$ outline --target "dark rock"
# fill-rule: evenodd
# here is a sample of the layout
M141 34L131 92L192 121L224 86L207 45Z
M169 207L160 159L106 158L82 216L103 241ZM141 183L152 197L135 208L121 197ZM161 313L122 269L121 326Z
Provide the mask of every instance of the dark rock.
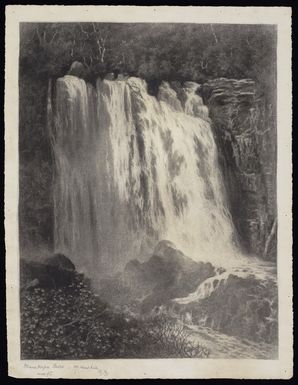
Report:
M115 75L112 71L111 73L107 73L104 78L106 80L115 80Z
M245 251L269 259L276 259L276 226L274 227L276 215L276 124L274 110L274 101L259 94L255 82L250 79L232 79L221 78L207 81L201 88L200 93L203 97L205 103L209 108L212 125L219 153L219 161L223 174L233 220L239 236L239 241Z
M47 258L44 262L39 262L22 259L20 261L20 272L21 288L24 289L37 286L49 288L56 288L66 286L70 284L75 279L76 273L74 264L70 260L70 259L61 254L55 254L54 256Z
M34 279L32 281L28 281L28 282L24 284L26 285L21 286L21 290L24 291L22 290L27 290L31 288L38 287L40 284L38 279L36 278Z
M71 66L67 74L70 75L78 77L84 77L86 70L85 66L80 62L76 61L74 61L71 65Z
M202 300L191 302L185 305L176 306L176 312L180 314L191 313L193 322L197 324L213 328L213 329L229 335L237 336L251 340L269 343L276 343L278 337L277 328L278 309L277 308L277 286L275 280L261 281L251 274L245 278L230 274L227 280L208 296Z
M141 263L136 260L130 261L126 266L123 276L124 281L126 285L130 286L132 295L142 299L142 307L143 311L149 311L156 306L163 304L171 299L184 296L196 289L198 285L206 279L215 275L215 269L211 263L196 262L190 258L186 256L169 241L161 241L156 247L152 256L147 262Z
M123 80L127 80L129 77L129 75L125 73L121 74L123 73L119 73L117 77L117 80L121 80L119 81Z
M57 253L59 254L54 254L54 255L46 259L44 263L49 266L57 267L57 268L66 270L75 271L75 266L69 258L62 254L61 254Z

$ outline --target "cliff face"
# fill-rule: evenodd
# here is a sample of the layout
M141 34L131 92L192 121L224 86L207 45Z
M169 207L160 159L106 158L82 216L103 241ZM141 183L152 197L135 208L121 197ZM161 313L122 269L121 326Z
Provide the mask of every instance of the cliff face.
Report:
M209 108L213 131L215 135L219 153L219 162L221 166L225 182L230 208L234 223L238 231L240 243L246 252L257 255L266 259L276 259L276 234L277 226L276 219L277 215L276 210L276 127L273 104L258 95L255 82L249 79L236 80L221 78L209 81L202 86L200 92Z

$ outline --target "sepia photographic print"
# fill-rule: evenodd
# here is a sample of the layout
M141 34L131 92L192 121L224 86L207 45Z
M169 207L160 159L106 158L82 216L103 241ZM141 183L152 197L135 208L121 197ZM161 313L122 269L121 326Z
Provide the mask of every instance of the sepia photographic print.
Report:
M117 7L11 6L6 9L6 98L5 113L6 181L5 185L8 341L10 375L17 377L50 378L290 378L292 374L291 235L291 72L290 8L275 8L175 7Z

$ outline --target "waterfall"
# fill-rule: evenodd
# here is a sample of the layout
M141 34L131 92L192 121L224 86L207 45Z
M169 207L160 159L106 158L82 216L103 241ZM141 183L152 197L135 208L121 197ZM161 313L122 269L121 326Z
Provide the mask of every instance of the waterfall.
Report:
M164 81L160 86L157 98L148 94L146 81L132 77L125 80L97 80L96 87L75 76L67 75L56 80L55 95L52 111L54 115L51 136L56 167L54 197L54 227L55 250L71 257L80 270L95 278L102 274L109 273L121 268L132 258L146 259L160 239L170 240L187 255L195 260L208 261L221 266L236 263L239 254L234 244L235 235L225 197L223 184L217 161L217 148L214 140L207 109L198 93L199 84L187 82L178 91Z

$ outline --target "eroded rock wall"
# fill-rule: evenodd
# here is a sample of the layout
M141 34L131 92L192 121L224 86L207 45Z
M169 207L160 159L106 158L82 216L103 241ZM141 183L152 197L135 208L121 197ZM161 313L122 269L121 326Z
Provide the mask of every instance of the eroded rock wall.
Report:
M219 153L219 161L223 173L232 216L239 235L239 241L246 252L257 255L265 259L276 259L276 232L277 228L276 189L276 122L274 102L274 98L266 97L258 92L255 82L249 79L236 80L232 79L219 78L206 82L199 91L209 108L213 131L215 135Z

